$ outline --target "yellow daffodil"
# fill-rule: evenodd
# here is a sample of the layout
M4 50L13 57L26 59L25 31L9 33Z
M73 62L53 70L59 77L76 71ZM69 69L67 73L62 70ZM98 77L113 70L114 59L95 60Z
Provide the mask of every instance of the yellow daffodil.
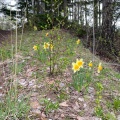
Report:
M50 33L46 33L46 38L49 34Z
M92 61L90 61L88 65L89 67L89 69L91 69L93 65Z
M45 49L49 49L50 44L45 42L44 43L43 48Z
M76 63L79 67L79 68L83 68L83 63L84 65L83 59L78 60L77 58Z
M99 63L97 72L100 73L103 68L101 63Z
M80 44L80 39L79 39L75 42L78 44Z
M75 63L72 63L72 68L75 74L76 71L79 71L80 67Z
M38 50L38 46L34 45L33 47L34 51Z
M34 31L37 31L37 27L35 25L34 27Z
M50 44L50 49L52 52L53 48L53 44Z

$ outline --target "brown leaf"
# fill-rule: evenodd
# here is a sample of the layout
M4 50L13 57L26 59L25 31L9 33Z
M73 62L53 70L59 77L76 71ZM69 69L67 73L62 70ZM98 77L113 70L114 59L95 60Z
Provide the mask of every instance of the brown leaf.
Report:
M67 101L60 103L59 105L63 107L68 107L69 105L68 106Z

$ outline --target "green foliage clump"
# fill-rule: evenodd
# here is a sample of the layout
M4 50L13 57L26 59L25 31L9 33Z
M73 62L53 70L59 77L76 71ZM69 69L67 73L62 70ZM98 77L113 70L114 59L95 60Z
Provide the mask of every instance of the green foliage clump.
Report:
M39 14L35 16L35 24L38 29L38 30L49 29L52 27L52 24L48 18L49 17L47 13L43 14Z
M118 98L117 98L113 100L113 108L116 110L120 110L120 99Z
M6 48L1 48L0 53L0 60L4 60L8 58L11 58L11 51L9 50L4 49Z
M90 83L92 79L91 73L92 74L91 72L93 71L89 71L84 68L81 68L80 70L75 73L74 73L72 77L73 77L73 81L72 84L75 89L75 90L80 91L84 88L86 88Z
M10 119L8 120L26 119L28 114L30 110L30 108L29 104L28 99L23 97L24 98L19 99L16 97L15 92L12 88L8 93L5 98L5 101L2 103L1 101L0 106L0 120L5 120Z
M51 100L47 99L43 99L40 101L44 103L42 104L44 104L46 113L50 112L54 110L57 110L59 107L59 103L57 102L52 102Z

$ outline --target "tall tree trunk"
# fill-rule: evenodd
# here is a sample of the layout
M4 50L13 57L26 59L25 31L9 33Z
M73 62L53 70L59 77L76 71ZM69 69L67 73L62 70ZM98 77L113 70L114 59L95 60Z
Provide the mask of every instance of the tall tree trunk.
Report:
M101 13L100 6L101 2L99 0L99 6L98 10L99 18L99 26L101 26Z
M32 6L33 14L32 21L34 27L35 24L35 0L32 0Z
M108 57L111 57L110 54L113 53L114 48L113 41L113 35L114 35L112 26L113 18L113 4L112 0L103 0L102 2L103 6L102 11L102 28L101 32L102 30L101 39L99 41L99 48L98 46L99 51L103 52L101 54L105 53Z
M107 44L106 48L108 45L108 49L109 48L112 41L113 36L111 35L113 35L112 32L112 28L113 14L112 0L103 0L103 10L102 25L102 36L105 40L104 44L107 43Z
M66 17L68 16L67 13L68 15L67 10L67 0L64 0L64 17Z
M87 17L87 1L85 0L85 25L88 26Z
M29 21L28 10L28 0L26 0L26 11L25 16L27 19L27 21Z
M80 15L79 17L80 13L80 4L79 6L80 3L79 2L77 3L78 7L78 23L79 25Z
M83 14L82 2L80 2L80 23L82 27L84 24L84 18L83 20L84 14L83 16L84 12Z
M97 5L98 1L99 0L94 0L94 22L95 32L97 32L98 24L98 3Z
M37 0L37 14L39 14L40 10L40 4L39 0Z

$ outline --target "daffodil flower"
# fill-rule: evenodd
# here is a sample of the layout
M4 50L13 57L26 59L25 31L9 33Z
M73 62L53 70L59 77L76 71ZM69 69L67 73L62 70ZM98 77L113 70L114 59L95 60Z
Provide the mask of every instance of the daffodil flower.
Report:
M74 73L78 71L79 71L80 67L75 63L73 61L72 66L72 68L74 72Z
M88 65L89 67L89 69L91 69L93 65L92 61L90 61Z
M79 67L79 68L83 68L83 63L84 65L83 59L78 60L77 58L76 63Z
M100 73L103 68L101 63L99 63L97 72Z
M33 47L34 51L38 50L38 46L34 45Z

